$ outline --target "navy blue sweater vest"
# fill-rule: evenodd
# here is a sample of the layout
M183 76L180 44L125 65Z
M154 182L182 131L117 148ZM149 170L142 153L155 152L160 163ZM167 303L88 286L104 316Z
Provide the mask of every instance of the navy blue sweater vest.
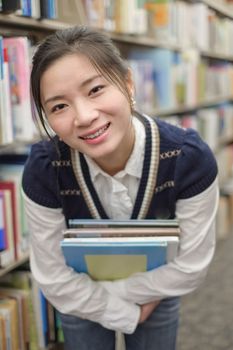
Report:
M175 218L176 200L189 198L202 192L213 182L217 174L217 167L215 159L207 144L203 142L195 131L191 129L186 130L169 124L161 120L137 115L144 125L146 134L145 154L141 179L131 219L144 218L150 219L159 218ZM55 137L53 140L40 142L32 146L31 152L26 163L23 176L23 190L30 199L40 205L51 208L62 208L67 222L74 218L108 218L92 183L88 167L83 154L79 153L79 157L75 156L75 151Z

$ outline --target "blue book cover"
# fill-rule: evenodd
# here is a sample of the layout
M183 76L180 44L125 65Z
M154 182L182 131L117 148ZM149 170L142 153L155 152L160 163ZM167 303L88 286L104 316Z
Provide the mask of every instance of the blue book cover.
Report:
M168 245L165 240L155 240L151 239L147 240L135 239L92 238L86 238L74 239L65 239L61 241L61 246L67 265L71 267L77 272L82 273L86 273L91 276L94 280L113 280L125 278L134 273L147 271L159 267L167 262L167 249Z
M153 68L153 76L158 103L158 108L170 108L174 107L174 98L173 93L174 95L172 80L172 68L175 62L176 58L175 53L170 50L166 49L152 48L154 49L140 50L133 50L129 55L129 59L134 60L148 60L152 62Z

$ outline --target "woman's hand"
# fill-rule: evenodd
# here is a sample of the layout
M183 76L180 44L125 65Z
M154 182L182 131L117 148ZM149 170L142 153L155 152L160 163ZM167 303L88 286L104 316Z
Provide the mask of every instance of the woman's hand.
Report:
M159 305L160 301L161 300L157 300L157 301L152 302L142 305L141 306L141 316L140 314L139 324L140 324L147 320L148 318L157 306Z

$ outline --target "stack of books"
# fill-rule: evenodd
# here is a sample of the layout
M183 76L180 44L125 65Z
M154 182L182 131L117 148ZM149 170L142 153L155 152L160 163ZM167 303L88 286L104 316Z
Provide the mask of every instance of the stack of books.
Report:
M83 273L87 273L93 280L113 280L126 278L134 273L148 271L168 263L174 259L178 251L180 231L179 225L177 220L126 220L122 221L114 220L70 220L68 229L64 230L61 246L67 265L73 268L76 272Z

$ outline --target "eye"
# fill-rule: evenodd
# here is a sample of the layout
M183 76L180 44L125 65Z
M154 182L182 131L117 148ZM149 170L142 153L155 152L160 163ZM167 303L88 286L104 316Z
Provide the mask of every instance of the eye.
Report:
M90 90L89 95L90 96L97 93L103 89L104 87L104 85L98 85L96 86Z
M57 112L65 108L66 106L67 108L67 105L62 103L57 105L56 105L52 107L51 111L52 113Z

